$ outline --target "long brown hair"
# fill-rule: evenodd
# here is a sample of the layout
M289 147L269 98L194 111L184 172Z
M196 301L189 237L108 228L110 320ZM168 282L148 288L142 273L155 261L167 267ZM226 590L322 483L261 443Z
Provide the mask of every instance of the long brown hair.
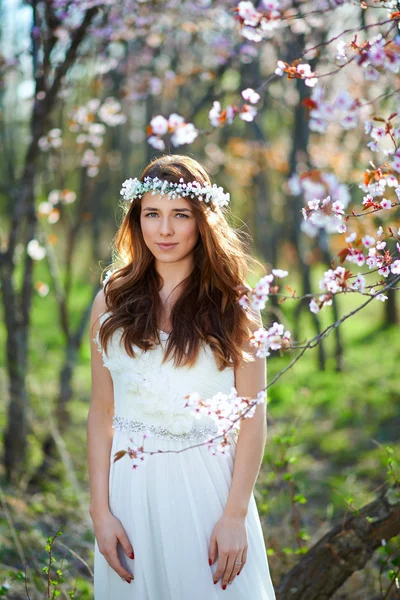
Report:
M249 236L231 226L227 220L228 210L187 197L194 212L199 231L199 239L194 250L194 268L188 277L180 284L181 292L172 309L171 315L172 331L168 339L164 359L172 357L176 366L185 365L191 366L196 362L202 340L209 345L215 357L219 370L236 365L251 358L242 348L243 343L250 335L250 326L255 323L255 318L238 304L240 286L245 285L250 260L259 263L246 248L249 242ZM133 344L146 352L160 342L158 324L161 307L159 292L162 286L162 277L156 272L154 257L144 242L140 225L141 199L136 199L131 203L122 201L124 215L113 244L114 254L113 265L106 268L113 270L104 287L107 308L111 313L100 327L100 341L106 352L109 338L119 328L123 328L122 339L127 353L134 358ZM152 160L144 169L139 178L142 182L146 176L157 177L176 184L182 177L185 182L197 181L203 184L211 184L210 176L202 165L192 158L173 154Z

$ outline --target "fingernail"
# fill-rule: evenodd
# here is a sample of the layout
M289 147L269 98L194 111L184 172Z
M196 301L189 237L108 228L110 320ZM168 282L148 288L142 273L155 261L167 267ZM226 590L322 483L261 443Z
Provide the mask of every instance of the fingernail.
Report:
M129 579L125 579L126 582L130 584L131 582L131 580Z
M209 559L209 565L211 566L212 565L212 561L210 557Z
M240 571L236 574L239 575L241 571Z
M134 554L132 553L134 552L130 553L129 557L132 559L134 559Z
M224 586L223 584L222 589L225 590L227 586L225 584Z
M217 584L217 581L214 581L214 584Z

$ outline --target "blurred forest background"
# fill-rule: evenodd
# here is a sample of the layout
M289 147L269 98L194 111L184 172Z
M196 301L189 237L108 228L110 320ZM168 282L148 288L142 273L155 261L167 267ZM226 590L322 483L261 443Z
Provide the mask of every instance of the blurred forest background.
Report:
M85 439L90 390L89 317L103 267L110 263L110 244L119 222L119 192L123 179L136 176L150 159L163 153L148 142L150 120L159 115L180 114L200 132L193 142L178 147L167 141L164 151L188 154L204 163L217 183L230 192L234 225L249 232L265 272L251 274L250 286L273 267L290 271L280 287L283 297L272 295L263 313L265 327L282 322L299 346L365 302L360 294L341 294L315 314L309 310L310 297L290 300L291 289L299 296L321 293L319 282L345 245L344 236L326 226L312 227L300 213L308 200L330 196L350 206L361 205L365 172L375 160L364 123L375 114L385 119L399 109L399 71L376 63L377 78L356 61L338 62L338 42L361 44L379 34L400 61L398 17L388 3L294 2L259 3L259 10L279 13L262 32L243 29L233 2L200 0L194 2L34 0L0 0L0 275L1 279L0 370L0 440L3 456L0 472L0 596L12 599L58 597L92 599L93 533L89 514ZM399 376L400 339L398 293L390 288L385 302L374 300L323 338L268 389L268 440L255 494L262 521L277 598L367 600L399 598L400 531L399 468L400 395ZM318 84L332 103L339 93L354 121L337 118L310 127L311 89L303 79L275 75L277 59L290 63L305 54L313 71L326 73ZM215 100L226 106L240 100L240 91L250 87L262 95L253 121L237 118L219 127L211 127L208 114ZM351 223L358 236L375 236L378 226L400 228L398 206ZM296 352L273 352L268 359L268 381L288 366ZM333 546L332 530L344 540L340 556ZM361 268L370 286L383 277ZM354 519L351 537L341 529L346 519ZM391 497L379 498L385 484L391 485ZM352 105L346 93L360 102ZM393 237L387 246L395 252ZM310 551L327 534L322 545Z

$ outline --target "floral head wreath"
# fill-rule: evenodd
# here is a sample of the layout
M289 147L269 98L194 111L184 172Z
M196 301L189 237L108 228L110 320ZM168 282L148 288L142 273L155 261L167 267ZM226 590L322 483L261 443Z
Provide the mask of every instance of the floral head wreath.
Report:
M162 180L157 177L153 178L146 176L143 182L136 178L132 179L128 179L123 182L120 193L126 200L131 202L142 195L147 192L152 191L152 195L159 194L162 196L167 195L172 199L178 197L185 197L189 196L193 199L196 195L199 200L207 203L211 203L222 208L229 204L230 194L224 191L222 187L217 187L216 184L203 186L197 181L185 183L183 178L179 179L179 183L172 183L166 180Z

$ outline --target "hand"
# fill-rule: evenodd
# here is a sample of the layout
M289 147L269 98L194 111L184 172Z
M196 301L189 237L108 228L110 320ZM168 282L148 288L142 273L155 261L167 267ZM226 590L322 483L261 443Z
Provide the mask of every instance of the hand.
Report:
M125 531L120 521L109 512L93 520L94 530L100 553L104 556L110 566L119 575L129 583L134 579L133 575L123 567L117 553L117 544L120 543L125 553L130 559L134 559L134 553Z
M232 517L223 515L214 527L211 535L209 557L211 566L214 562L218 551L218 564L214 576L214 585L222 577L221 585L224 590L228 583L232 583L236 576L244 566L246 561L248 544L245 518L241 517ZM235 561L243 563L235 565Z

